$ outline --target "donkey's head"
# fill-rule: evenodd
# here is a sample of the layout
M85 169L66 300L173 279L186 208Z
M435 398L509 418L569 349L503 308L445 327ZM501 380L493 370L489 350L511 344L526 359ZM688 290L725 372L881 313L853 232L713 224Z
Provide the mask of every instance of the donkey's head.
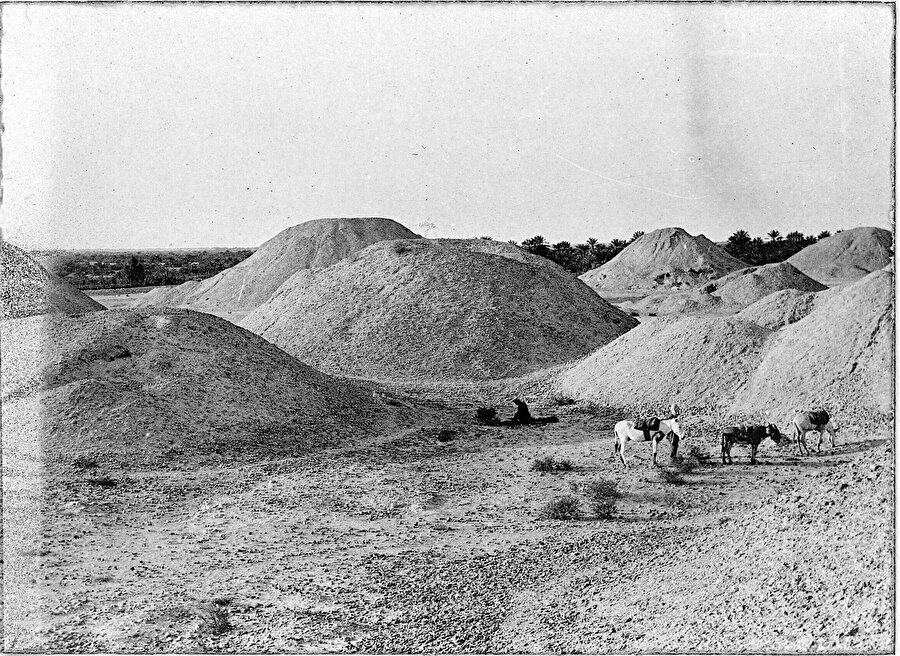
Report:
M778 444L782 438L782 436L777 426L771 423L766 426L766 436L772 439L775 444Z

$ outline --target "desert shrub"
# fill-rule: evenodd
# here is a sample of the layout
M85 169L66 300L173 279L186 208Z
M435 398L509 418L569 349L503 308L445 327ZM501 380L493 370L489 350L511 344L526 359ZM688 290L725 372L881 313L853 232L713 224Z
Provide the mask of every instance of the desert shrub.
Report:
M483 407L476 410L476 418L480 423L488 425L497 422L497 414L496 409Z
M682 474L689 474L699 467L700 463L698 459L689 454L685 456L678 456L674 459L673 464L676 471Z
M542 519L569 520L579 519L581 516L580 501L575 496L567 495L568 496L559 497L549 502L540 509L539 516Z
M401 241L393 243L392 249L396 255L402 255L412 250L411 246Z
M86 469L95 468L99 465L96 460L87 456L79 455L72 460L72 466L79 469Z
M701 465L708 464L712 457L704 450L696 446L691 446L688 451L687 456L694 459Z
M553 456L547 456L535 459L530 470L541 472L549 472L570 471L574 468L572 464L569 460L561 459L557 459Z
M616 482L603 479L599 479L588 482L585 486L585 492L595 516L601 519L607 519L613 516L617 499L622 498L622 493L618 490L618 486Z
M657 471L660 482L670 485L680 485L686 482L681 472L676 470L663 467L660 467Z
M437 435L437 440L440 442L448 442L452 440L455 436L455 431L451 429L441 429Z
M215 599L212 603L203 605L200 612L201 620L201 630L205 633L211 635L220 635L229 631L232 627L227 606L230 602L230 599Z
M568 396L554 396L550 401L551 405L556 406L570 406L576 404L576 399Z

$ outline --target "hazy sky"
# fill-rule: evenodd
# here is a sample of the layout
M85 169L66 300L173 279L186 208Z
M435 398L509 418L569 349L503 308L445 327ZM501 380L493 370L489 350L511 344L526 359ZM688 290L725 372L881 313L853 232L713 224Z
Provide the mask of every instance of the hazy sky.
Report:
M104 248L257 245L289 225L324 216L387 216L427 236L488 236L519 240L539 233L551 240L609 239L673 224L721 240L736 229L816 232L865 225L890 226L892 115L890 56L892 18L888 5L644 5L624 4L148 6L119 4L98 6L6 5L2 9L3 203L0 218L6 238L25 247Z

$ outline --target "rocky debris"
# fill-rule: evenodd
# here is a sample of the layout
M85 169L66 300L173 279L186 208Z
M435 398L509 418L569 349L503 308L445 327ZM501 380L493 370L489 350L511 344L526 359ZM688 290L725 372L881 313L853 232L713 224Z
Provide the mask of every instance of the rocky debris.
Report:
M826 285L833 285L855 280L890 265L893 254L893 237L890 231L874 227L859 227L840 232L806 247L786 261L810 277Z
M854 283L825 292L808 315L776 332L766 347L765 356L734 405L735 410L766 409L779 414L787 414L800 409L823 407L830 410L839 423L870 426L893 421L894 345L895 340L894 275L887 271L879 270Z
M551 262L522 253L520 249L483 240L402 240L378 243L326 269L302 271L291 278L268 301L240 323L306 363L329 373L379 379L488 379L519 375L576 359L633 328L637 322L593 293L588 287ZM500 247L506 255L493 254Z
M636 311L642 314L655 314L659 315L697 313L733 314L775 292L788 289L803 292L817 292L828 289L786 262L772 264L741 269L687 291L653 294L640 301L620 304L623 309Z
M556 393L607 406L633 409L637 413L648 412L652 414L664 411L673 400L685 411L708 407L727 409L743 389L750 375L762 361L764 345L771 332L754 323L728 318L706 317L650 319L559 374L555 382Z
M281 284L297 272L305 269L326 267L374 243L384 240L418 238L419 236L393 220L384 218L327 218L309 221L286 229L260 246L250 257L231 268L203 281L190 281L178 286L153 290L136 301L134 307L156 306L187 307L203 310L251 310L265 302Z
M7 242L2 242L2 253L0 253L0 319L13 319L51 313L82 313L105 309L101 305L82 292L48 271L28 253Z
M746 267L745 263L729 254L702 235L692 236L681 228L663 228L645 234L630 244L610 261L583 274L580 278L594 289L605 294L625 290L638 290L683 289L718 278L732 271Z

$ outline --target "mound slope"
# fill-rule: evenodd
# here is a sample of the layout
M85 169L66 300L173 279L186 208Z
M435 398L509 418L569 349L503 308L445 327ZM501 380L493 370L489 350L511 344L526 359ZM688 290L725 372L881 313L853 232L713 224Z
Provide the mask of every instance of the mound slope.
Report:
M630 306L642 312L654 312L658 314L672 314L690 312L707 312L730 313L737 312L775 292L787 289L796 290L800 292L818 292L828 288L810 278L788 263L781 262L765 265L745 268L728 274L692 290L654 294Z
M255 450L271 455L292 453L341 438L371 422L379 413L371 394L352 384L335 380L300 363L256 335L212 316L183 310L118 310L75 316L52 315L4 322L2 340L3 414L4 457L22 449L24 455L71 459L73 454L90 454L105 462L127 462L166 466L217 454L235 456Z
M81 313L105 309L101 305L82 292L48 271L26 252L7 242L2 242L2 259L0 259L0 319L18 318L47 313Z
M791 257L787 261L812 278L824 284L832 285L858 279L890 264L893 246L893 235L887 230L874 227L859 227L838 233L809 246Z
M894 309L894 276L890 272L879 270L852 284L826 292L807 316L779 331L768 346L763 360L734 406L739 410L770 410L782 416L790 415L796 409L818 406L828 408L838 420L864 426L872 421L893 417L894 343L895 330Z
M746 267L745 263L732 256L717 246L703 235L692 236L680 227L659 229L645 234L633 242L610 261L583 274L580 278L597 291L679 289L718 278L734 270Z
M265 302L279 286L297 271L328 266L374 243L384 240L418 238L419 236L393 220L384 218L325 218L310 221L286 229L262 245L250 257L231 268L199 283L190 281L176 287L148 293L135 303L135 307L152 306L180 306L202 309L250 310Z
M754 323L721 317L669 317L649 320L587 357L559 376L556 385L560 393L607 406L628 408L658 412L673 400L683 409L726 409L742 390L750 375L762 360L763 346L771 331Z
M302 360L324 371L378 379L486 379L518 375L583 356L635 326L636 321L594 294L591 289L551 262L538 262L523 253L521 259L483 252L482 240L401 240L376 244L326 269L302 271L286 282L271 299L244 319L242 324Z
M770 329L775 330L800 320L812 311L821 295L814 292L803 292L796 289L785 289L773 293L748 306L736 314L735 318L751 321Z

